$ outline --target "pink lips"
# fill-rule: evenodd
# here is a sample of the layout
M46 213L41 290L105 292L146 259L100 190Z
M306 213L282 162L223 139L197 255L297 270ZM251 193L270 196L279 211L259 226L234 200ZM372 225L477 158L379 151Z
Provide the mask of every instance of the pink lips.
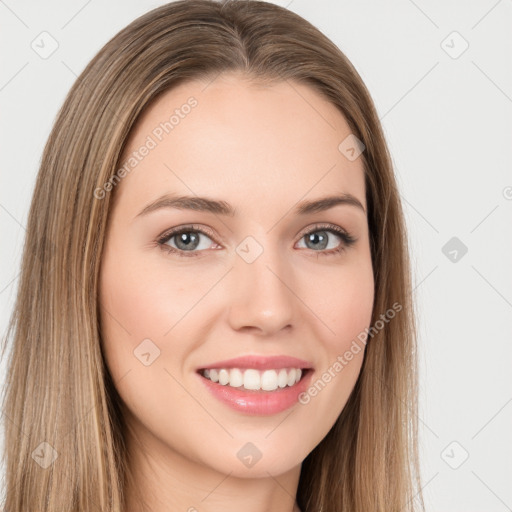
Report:
M311 381L313 373L312 364L307 361L287 356L244 356L224 361L217 361L197 370L201 380L211 394L220 401L236 411L251 415L269 416L284 411L297 404L299 395L306 391ZM259 370L290 368L300 368L302 372L301 380L292 386L277 389L273 391L253 390L247 390L243 388L235 388L228 385L222 385L202 376L200 372L205 369L236 368L244 369L251 368Z

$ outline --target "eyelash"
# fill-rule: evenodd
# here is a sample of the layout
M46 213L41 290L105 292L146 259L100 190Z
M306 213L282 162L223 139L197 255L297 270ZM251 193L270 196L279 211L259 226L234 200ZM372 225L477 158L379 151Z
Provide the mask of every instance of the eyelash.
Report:
M172 253L176 254L180 257L197 257L202 251L183 251L170 246L166 243L173 237L184 233L199 232L213 239L214 235L210 230L194 225L190 225L170 230L162 234L156 241L159 247L168 253ZM318 231L326 231L334 234L338 236L342 239L342 243L336 249L317 251L312 251L319 255L326 256L331 256L339 254L343 252L358 240L343 229L333 224L319 224L309 231L303 234L300 238L301 239L308 235L312 234Z

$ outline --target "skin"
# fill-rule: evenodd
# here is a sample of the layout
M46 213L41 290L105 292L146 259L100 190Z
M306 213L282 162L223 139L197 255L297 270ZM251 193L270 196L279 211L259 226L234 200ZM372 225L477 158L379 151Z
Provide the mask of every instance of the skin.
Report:
M337 147L352 131L340 112L310 87L293 82L258 87L236 72L218 76L212 83L188 82L162 95L139 120L131 134L124 156L138 149L157 126L192 96L199 102L115 188L116 195L105 242L100 279L102 345L107 363L126 412L129 432L128 449L137 485L153 512L185 511L236 512L296 511L295 500L302 462L327 434L341 412L360 373L364 348L307 404L299 404L277 415L255 416L235 411L211 396L195 370L216 361L248 354L289 355L310 361L315 370L312 384L345 352L360 333L370 325L374 292L374 280L370 251L362 158L350 162ZM236 217L166 207L142 216L136 214L165 193L205 196L229 202L237 211ZM196 258L167 253L154 241L168 229L192 223L211 229L215 237L201 234ZM314 200L335 193L350 193L360 201L365 211L349 205L338 205L326 211L301 216L292 211L300 200ZM345 243L336 234L315 228L317 223L332 223L346 230L358 240L339 254L318 255ZM252 236L264 250L250 265L235 250L247 236ZM150 339L161 353L148 367L133 354L144 339ZM263 454L255 465L246 468L236 454L249 441ZM329 237L328 246L307 245L309 231ZM128 511L136 511L134 488L128 487ZM179 241L177 235L166 243L176 248Z

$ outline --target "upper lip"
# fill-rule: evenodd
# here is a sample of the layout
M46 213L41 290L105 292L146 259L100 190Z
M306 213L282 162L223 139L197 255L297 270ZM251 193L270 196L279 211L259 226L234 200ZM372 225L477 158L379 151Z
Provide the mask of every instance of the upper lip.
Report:
M284 355L273 356L253 355L247 355L227 360L217 361L201 367L197 369L199 370L219 368L252 368L260 370L286 368L293 368L308 369L312 368L312 364L307 361L293 357Z

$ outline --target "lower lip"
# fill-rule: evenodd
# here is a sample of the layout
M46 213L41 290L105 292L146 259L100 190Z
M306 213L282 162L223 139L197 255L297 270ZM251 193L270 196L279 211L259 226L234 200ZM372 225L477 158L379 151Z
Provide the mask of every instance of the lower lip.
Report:
M288 409L297 403L299 395L307 389L311 380L313 371L312 369L308 369L299 382L292 386L288 386L271 391L253 390L246 390L242 387L236 388L226 385L222 385L214 382L198 374L200 379L212 394L218 399L235 410L246 414L266 416L279 413Z

